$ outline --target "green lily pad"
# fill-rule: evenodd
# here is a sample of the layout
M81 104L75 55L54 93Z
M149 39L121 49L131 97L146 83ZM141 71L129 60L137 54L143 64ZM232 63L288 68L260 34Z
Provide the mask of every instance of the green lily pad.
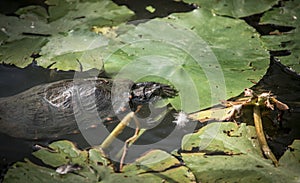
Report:
M48 41L47 39L43 38L24 38L17 41L11 42L10 42L1 46L0 53L0 60L5 63L18 65L20 67L25 67L30 63L31 63L33 58L31 56L40 52L40 48L45 45Z
M104 36L100 36L92 32L86 31L74 31L66 33L68 35L58 35L51 39L49 41L45 46L43 46L40 53L43 56L37 59L39 65L45 67L55 62L55 64L50 68L63 68L63 70L80 70L80 65L82 65L83 70L91 69L92 68L96 68L100 70L103 66L101 60L101 56L98 51L93 51L94 49L99 47L106 46L108 41ZM80 64L77 61L78 60Z
M156 171L156 172L165 170L171 167L171 166L180 165L180 162L174 157L168 153L164 151L158 150L154 150L149 152L145 155L136 160L133 164L130 164L124 167L123 171L125 172L144 173L150 171Z
M267 35L262 37L266 47L270 50L274 51L287 50L291 50L291 55L287 56L281 56L280 61L285 65L291 68L297 72L300 73L300 44L300 20L299 22L300 14L300 9L299 2L295 1L282 1L283 6L274 8L263 15L261 19L260 24L272 24L282 26L294 27L294 29L288 32L275 34L276 35Z
M24 162L18 162L14 164L12 168L8 171L3 182L8 183L30 182L34 183L43 182L43 183L52 182L66 183L73 182L85 182L89 180L79 175L74 174L71 176L66 176L62 177L62 176L55 172L55 169L51 169L34 164L27 160Z
M269 54L262 46L258 33L241 20L237 20L219 16L214 16L211 12L204 9L198 9L188 13L183 13L173 14L166 18L151 20L145 23L140 23L137 27L132 26L127 29L120 25L120 29L127 30L120 33L116 40L107 47L112 52L108 57L104 59L104 65L106 72L114 77L122 77L140 81L148 81L167 82L173 84L179 91L180 98L178 97L170 101L175 108L183 110L187 112L191 112L211 106L226 98L238 95L242 88L250 87L254 84L250 81L259 81L266 71L269 63Z
M300 180L299 172L300 170L300 140L294 140L294 142L289 147L289 148L284 154L281 158L279 164L280 162L280 167L283 169L285 169L292 172L290 175L296 174L295 175L290 177L294 179L295 180Z
M237 18L244 17L255 14L261 13L269 9L274 5L278 3L278 0L262 0L264 1L258 0L243 1L235 0L184 0L184 2L188 3L192 3L196 4L202 8L206 8L210 10L214 13L220 15L224 15L233 17Z
M22 17L23 19L24 17L25 16L35 16L40 19L44 19L46 21L49 17L48 13L46 9L40 6L33 5L29 5L31 6L27 6L19 9L14 13Z
M54 142L47 147L40 149L32 154L44 162L47 167L40 166L33 163L28 160L24 162L18 162L13 165L8 171L5 177L4 182L20 182L20 180L23 182L70 182L74 181L87 182L98 182L99 179L109 175L112 171L112 167L102 165L107 165L109 161L102 156L100 152L95 149L89 151L85 151L77 149L74 144L68 141L64 140L55 142ZM81 166L80 170L76 170L75 173L69 173L62 175L56 172L56 168L66 165L77 165ZM101 173L99 172L94 173L101 170Z
M256 137L256 133L253 126L246 126L245 122L239 126L234 123L226 123L222 124L218 123L213 123L202 128L196 133L185 135L182 141L182 149L185 151L194 151L192 150L202 151L206 153L212 153L217 152L224 153L229 155L238 154L246 154L250 153L258 157L262 156L260 149L256 147L260 145L252 139Z
M50 39L49 43L44 46L41 50L41 57L37 59L39 65L46 67L52 63L57 63L51 67L63 70L79 70L77 59L82 63L83 70L87 70L92 68L96 68L100 69L102 66L101 57L98 55L90 55L89 51L95 48L107 46L108 41L105 36L91 31L93 27L114 26L126 21L133 15L133 12L128 9L124 6L118 6L110 1L87 1L89 0L78 2L77 0L69 1L64 1L48 0L49 7L50 21L49 25L56 28L55 32L56 36Z
M160 150L155 150L151 151L137 160L133 163L125 166L123 173L114 173L111 163L107 158L105 158L101 151L96 147L89 150L80 150L76 148L74 144L68 141L67 140L54 142L48 146L50 148L43 148L32 154L44 162L47 167L35 164L27 160L24 162L17 162L9 169L4 179L4 183L19 182L29 182L33 183L38 182L69 182L73 181L88 182L142 182L160 182L164 181L171 182L191 182L195 181L195 177L186 167L182 166L176 158L165 152ZM68 165L73 165L77 164L82 168L62 175L56 172L56 168Z
M295 140L290 149L286 151L279 161L279 167L275 167L270 160L265 159L260 152L260 149L257 143L254 127L243 124L238 128L235 123L213 123L206 126L196 133L187 135L183 138L182 145L185 151L181 154L183 159L186 164L196 176L197 181L206 182L279 182L299 182L300 178L299 174L300 168L300 147L299 149L300 140Z
M142 179L144 183L145 182L150 182L148 183L157 182L171 182L175 183L178 182L187 183L191 183L196 182L195 176L193 174L187 167L182 166L180 167L175 167L162 172L157 172L141 174L138 177Z
M96 26L100 27L105 26L110 26L117 25L128 20L134 13L124 6L119 6L111 1L105 1L85 0L81 1L77 0L64 0L60 1L54 0L47 0L46 2L49 6L49 13L50 17L51 25L58 25L64 29L62 30L66 30L66 26L71 26L67 25L65 21L72 24L72 22L77 25L80 25L84 27L91 28L91 26Z
M35 14L26 14L22 16L21 15L19 16L23 18L19 18L14 16L7 16L0 14L0 20L1 32L6 35L6 38L1 41L10 42L30 37L33 37L30 35L25 35L27 34L31 34L42 35L39 37L43 38L49 36L53 28L50 27L50 25L46 24L46 20L42 17L39 16ZM24 13L28 11L23 11ZM27 56L25 55L20 55L23 56ZM22 42L21 45L19 46L22 46ZM14 53L17 54L18 52ZM22 12L21 9L20 12Z
M49 165L53 167L57 167L66 164L70 163L77 164L75 163L81 164L86 160L88 156L87 152L78 150L74 145L68 141L64 140L65 141L60 141L54 142L48 146L51 149L45 148L33 153L33 155L42 160L44 163Z
M189 169L183 166L180 166L181 163L174 157L166 152L159 150L151 150L131 164L124 166L123 172L127 174L138 174L138 177L144 178L148 182L159 182L163 181L170 182L194 182L195 178L193 174L189 171Z
M92 27L114 26L126 21L133 16L133 12L124 6L119 6L110 1L99 1L87 0L83 1L75 0L64 0L60 1L54 0L49 0L45 2L49 5L49 15L45 8L38 6L30 6L19 9L16 13L20 17L0 15L0 25L2 29L0 38L2 43L1 48L6 48L10 50L16 50L15 47L23 47L31 51L31 46L19 40L28 39L34 37L46 40L47 43L40 45L36 48L34 44L33 48L39 49L40 57L36 59L37 63L44 67L52 66L61 70L79 70L78 64L76 60L81 60L85 59L83 51L88 51L98 47L104 46L108 43L105 36L92 32ZM15 51L13 56L9 55L5 57L0 57L0 61L9 64L14 64L20 67L24 67L28 65L32 62L33 58L24 60L18 58L29 58L34 52L21 52ZM102 62L100 58L95 56L91 59L85 61L81 61L85 71L92 68L99 68ZM62 56L64 60L62 62Z

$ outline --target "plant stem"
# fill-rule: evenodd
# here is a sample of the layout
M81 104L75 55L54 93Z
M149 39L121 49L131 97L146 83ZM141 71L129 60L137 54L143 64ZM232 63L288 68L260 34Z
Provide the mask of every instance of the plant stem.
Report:
M261 118L261 114L259 105L254 105L253 110L253 114L255 127L258 139L262 150L264 154L267 158L272 160L272 161L276 167L278 166L278 162L276 158L270 149L267 143L263 130L262 122Z
M122 120L114 129L102 143L100 147L103 149L107 149L114 140L124 129L130 122L133 118L135 114L134 112L131 112L127 114Z

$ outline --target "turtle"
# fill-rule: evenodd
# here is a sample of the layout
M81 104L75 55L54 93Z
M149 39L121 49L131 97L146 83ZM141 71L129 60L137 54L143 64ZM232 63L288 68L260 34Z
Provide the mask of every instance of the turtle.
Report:
M0 132L1 132L13 137L25 139L48 139L72 133L80 128L86 128L113 120L115 116L136 110L137 106L144 105L163 98L171 98L177 95L177 90L170 85L154 82L143 82L135 83L128 79L117 79L117 80L105 78L83 78L79 79L66 79L50 83L40 84L22 92L12 96L0 98Z

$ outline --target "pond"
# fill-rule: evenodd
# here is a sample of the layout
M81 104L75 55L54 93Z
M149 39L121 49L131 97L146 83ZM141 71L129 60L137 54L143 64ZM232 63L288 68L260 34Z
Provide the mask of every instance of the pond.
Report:
M207 77L211 82L210 77L220 75L210 71L217 71L222 68L225 76L228 98L221 98L225 96L220 94L218 101L238 97L242 96L243 87L253 86L252 89L258 93L271 91L279 100L287 104L291 110L285 112L281 121L277 120L276 111L265 117L264 128L269 146L277 158L281 157L295 139L300 139L300 125L298 121L300 117L300 76L277 60L274 56L278 57L291 54L289 50L279 50L267 52L264 48L260 47L261 35L275 34L277 30L287 33L295 28L288 26L277 26L273 24L259 25L260 18L264 15L258 14L244 17L240 15L212 15L205 11L201 12L196 4L189 4L179 1L124 1L114 0L119 5L125 5L136 13L131 20L132 25L139 25L136 30L131 30L130 24L122 25L120 36L127 28L129 33L119 37L122 47L114 48L115 44L106 43L106 38L102 39L109 49L117 50L105 59L104 71L98 71L99 67L94 68L90 61L78 60L67 54L53 57L49 54L46 62L44 56L32 54L29 58L35 61L23 68L4 63L0 65L0 97L3 98L15 95L39 85L52 82L75 78L79 75L84 78L97 75L101 77L115 77L120 70L119 65L124 68L123 61L136 60L134 61L147 60L146 64L130 64L136 73L149 73L158 77L150 77L150 81L162 81L166 80L178 82L182 86L188 86L189 81L196 82L195 89L187 87L180 88L178 92L186 92L187 103L198 99L188 95L194 91L205 95L199 96L199 100L204 103L198 110L208 109L213 105L218 104L207 100L208 96L214 96L213 92L209 93L209 89L223 87L214 83L210 86L206 83ZM74 130L74 134L60 134L56 137L37 139L15 138L6 133L0 133L0 166L3 175L13 163L28 158L33 162L40 165L45 165L30 153L36 151L36 144L46 146L51 142L62 139L67 139L75 143L81 150L100 144L116 126L118 123L109 123L104 125L95 125L90 128ZM181 143L184 136L201 128L210 122L201 123L197 121L192 121L183 128L179 128L173 122L178 114L180 107L186 107L187 112L193 111L195 106L179 106L175 98L168 105L158 109L158 113L164 116L159 123L150 123L142 124L142 127L149 128L128 150L125 163L130 162L151 149L160 149L169 153L182 148ZM136 126L128 127L118 138L119 140L110 151L112 157L119 153L125 141L133 135ZM202 45L202 41L192 43L195 29L212 47L216 57L210 55L211 50ZM2 13L9 15L21 6L29 5L25 2L21 2L9 4L7 0L7 9L1 8ZM141 112L140 119L148 118L153 106ZM157 21L148 21L157 17L164 17L177 12L190 12L190 14L176 14ZM147 42L148 36L152 39L156 36L155 29L163 39ZM211 59L211 63L197 64L199 58ZM47 35L43 34L53 45L59 44L55 37L52 41ZM96 57L100 53L88 50L89 54ZM46 6L42 1L34 1L30 3ZM247 119L239 122L253 125L252 121ZM10 50L8 46L6 61L10 61ZM56 48L50 46L48 51L53 48L55 53L59 52L60 47ZM71 71L56 70L56 67L66 68ZM84 71L75 72L79 65ZM131 42L131 39L141 39L142 41ZM218 59L218 64L213 64L214 59ZM182 72L187 72L190 77L186 77ZM161 62L166 58L171 60L168 62ZM228 18L227 16L237 17L241 19ZM68 60L68 64L64 65L64 59ZM209 30L202 29L205 24ZM169 79L169 73L175 73ZM194 48L201 44L201 49ZM76 19L83 19L86 17L76 17ZM157 52L161 52L161 54L151 55ZM44 63L41 67L36 63ZM245 33L240 37L235 35ZM74 129L79 128L75 123ZM217 24L224 22L224 26ZM253 26L258 33L254 33ZM271 43L266 41L267 46ZM112 25L110 31L114 30ZM100 29L102 35L104 30ZM61 36L59 31L57 36ZM18 63L11 62L19 66ZM199 18L205 21L201 22ZM197 68L200 64L201 68Z

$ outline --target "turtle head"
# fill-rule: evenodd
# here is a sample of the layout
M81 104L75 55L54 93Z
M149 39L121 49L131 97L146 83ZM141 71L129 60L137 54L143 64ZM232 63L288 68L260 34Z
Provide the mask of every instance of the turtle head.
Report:
M131 102L133 102L135 104L143 104L151 102L156 101L162 98L172 98L176 96L178 92L178 91L171 86L169 85L153 82L140 82L142 83L137 83L132 86L131 91Z

